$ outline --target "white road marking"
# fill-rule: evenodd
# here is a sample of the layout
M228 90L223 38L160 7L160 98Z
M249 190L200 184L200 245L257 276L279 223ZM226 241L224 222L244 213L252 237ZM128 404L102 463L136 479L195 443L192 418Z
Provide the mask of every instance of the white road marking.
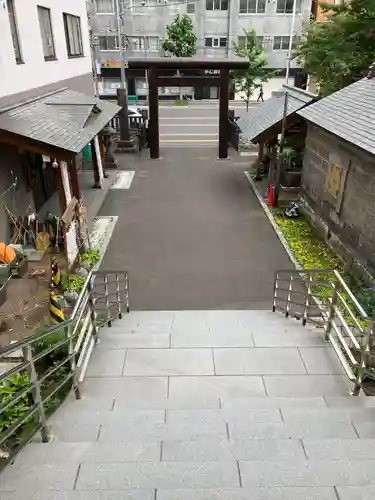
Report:
M185 137L189 136L194 137L200 137L204 136L211 137L218 137L218 133L207 133L203 134L199 133L167 133L163 134L160 134L161 137Z
M109 189L112 190L125 190L129 189L133 180L135 173L135 171L119 171L121 172L117 172L116 177L113 183L110 187Z

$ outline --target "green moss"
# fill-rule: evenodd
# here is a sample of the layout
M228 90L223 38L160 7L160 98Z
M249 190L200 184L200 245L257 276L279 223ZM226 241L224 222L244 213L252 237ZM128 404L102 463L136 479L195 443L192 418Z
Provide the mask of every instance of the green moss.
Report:
M343 264L340 260L330 249L325 242L318 238L314 233L308 221L302 218L292 219L284 217L278 213L274 213L275 220L293 252L295 257L304 269L335 269L340 272L343 272L344 268Z

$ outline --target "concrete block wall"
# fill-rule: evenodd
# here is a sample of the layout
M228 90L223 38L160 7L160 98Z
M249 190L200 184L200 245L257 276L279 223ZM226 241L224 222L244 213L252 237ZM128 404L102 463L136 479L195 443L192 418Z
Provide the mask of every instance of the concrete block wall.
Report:
M375 158L356 147L350 145L317 127L309 125L307 137L302 180L302 196L309 214L321 235L325 237L338 252L347 264L354 267L360 274L375 275L375 257L374 253L375 235ZM341 202L336 202L328 193L326 189L326 183L331 155L339 159L341 165L348 173L342 177L341 196Z

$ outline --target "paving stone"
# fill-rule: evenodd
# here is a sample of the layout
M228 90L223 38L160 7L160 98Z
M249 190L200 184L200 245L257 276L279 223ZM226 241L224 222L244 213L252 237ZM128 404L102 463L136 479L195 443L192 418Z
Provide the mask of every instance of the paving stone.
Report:
M299 350L308 373L311 374L325 374L342 375L344 372L339 360L333 348L326 346L328 347L318 347L300 348Z
M101 343L97 346L97 350L137 348L168 348L170 344L170 334L166 333L137 333L110 333L100 337Z
M289 348L284 349L276 348L265 349L261 348L245 349L236 348L232 349L214 349L215 371L217 375L252 375L275 374L305 374L306 372L300 356L297 349Z
M345 407L354 408L375 407L375 397L357 396L350 396L348 395L343 397L330 397L326 396L325 399L327 406L333 408L347 408Z
M169 396L173 398L178 395L183 395L188 398L193 397L198 395L203 396L209 396L221 398L229 397L233 398L242 397L240 398L253 397L265 397L266 395L263 383L262 377L252 376L216 376L214 377L170 377L169 388Z
M202 410L167 410L167 423L177 423L181 424L194 423L227 422L232 422L241 421L250 424L253 422L281 422L281 414L278 408L273 409L262 409L246 410L241 412L237 412L233 410L214 410L210 409Z
M104 396L112 400L116 397L116 400L131 400L135 401L139 400L148 399L153 400L167 397L168 377L109 377L107 378L89 378L85 380L82 386L82 393L84 398L96 396L99 400Z
M229 489L195 489L173 490L157 490L156 500L338 500L333 488L300 488L275 488L269 489L253 488L249 489L241 488L227 490Z
M300 440L284 439L286 440L260 439L233 441L229 441L225 439L217 440L210 438L201 438L195 441L167 441L163 443L162 458L165 461L221 461L244 460L304 460L305 456Z
M236 463L218 462L183 463L177 462L165 463L142 463L82 464L80 469L76 486L77 490L95 490L137 488L159 488L210 487L239 487L239 477Z
M239 465L243 488L254 487L297 486L336 486L375 485L375 462L362 460L355 461L307 461L289 462L285 461L273 462L240 462Z
M184 440L193 440L203 436L211 436L219 438L221 436L227 436L227 431L225 423L221 422L202 424L203 423L181 424L155 424L151 423L139 424L132 423L128 424L120 422L116 424L102 426L99 438L99 442L117 442L126 441L130 439L135 440L151 441Z
M356 421L358 422L353 422L353 424L360 438L375 438L375 422L361 421Z
M264 381L268 395L272 397L285 396L295 397L328 396L344 396L349 394L349 384L345 376L335 375L320 375L290 376L286 375L282 376L265 375Z
M73 489L79 465L68 463L62 466L55 464L29 465L9 465L1 474L0 489L0 493L1 500L3 500L3 492L22 492L25 498L29 498L29 493L33 492L36 487L41 491L54 490L71 490Z
M155 490L151 489L140 489L132 490L128 489L123 491L38 491L28 492L27 496L25 497L25 493L11 492L12 493L3 492L1 496L1 500L25 500L25 498L28 500L155 500Z
M137 376L141 375L146 376L171 375L214 375L214 369L211 349L129 349L127 355L123 372L124 376Z
M317 423L322 420L326 422L329 421L334 422L343 421L341 422L350 421L356 422L367 421L375 421L375 408L354 409L350 408L338 408L302 409L289 409L287 408L282 410L283 420L287 423L292 423L300 421L308 421L315 420Z
M337 491L339 500L374 500L375 496L375 486L356 486L344 487L338 486Z
M151 422L158 423L163 423L165 419L165 409L135 409L127 408L126 406L114 408L113 411L104 411L106 412L91 410L80 410L79 405L72 404L70 408L65 408L61 411L59 410L48 420L51 425L57 424L78 425L84 423L85 425L92 424L110 424L114 422L139 423Z
M99 423L88 424L84 423L71 424L62 422L60 423L55 423L51 424L50 429L51 434L54 440L58 441L67 442L93 442L97 441L99 433L100 427Z
M129 441L125 442L113 443L94 442L72 443L54 442L46 444L44 443L30 443L18 456L16 460L16 465L29 464L76 463L93 462L97 463L112 462L133 462L154 461L156 462L160 460L160 442L150 442Z
M272 329L268 329L264 332L254 331L252 333L254 340L255 347L292 347L315 346L327 346L322 333L305 331L300 327L296 327L295 331L289 329L286 329L279 331L277 325L274 325L273 329L277 331L272 332Z
M263 423L254 423L247 425L245 421L241 423L237 422L229 424L229 434L233 439L250 438L271 438L280 439L295 438L295 439L308 437L315 438L357 438L354 428L350 422L327 422L310 420L312 421L299 421L291 423L279 423L275 422Z
M237 409L250 409L279 408L281 409L286 408L326 408L326 400L322 397L302 397L298 398L276 397L275 398L269 397L267 398L243 398L245 399L227 398L221 399L221 407L224 409L228 409L232 408Z
M330 439L318 440L304 439L303 441L307 456L312 460L349 460L353 459L362 460L375 460L375 439Z
M87 377L112 377L121 376L123 368L126 355L126 350L116 350L98 349L94 349L90 361L86 374Z
M221 326L219 332L217 329L213 330L208 329L204 331L192 331L188 333L176 333L172 328L171 343L172 347L253 347L254 345L253 339L250 333L246 332L241 326L236 329L232 329Z
M129 401L121 399L119 400L115 400L114 407L114 411L125 409L131 409L133 408L154 410L161 409L175 409L179 410L200 409L220 409L220 403L219 398L202 397L184 397L184 395L180 395L180 397L168 398L153 400L146 399L133 401Z

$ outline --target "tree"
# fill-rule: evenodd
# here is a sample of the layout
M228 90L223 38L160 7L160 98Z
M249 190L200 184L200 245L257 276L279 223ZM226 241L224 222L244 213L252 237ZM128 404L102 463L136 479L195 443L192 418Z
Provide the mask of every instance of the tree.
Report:
M233 72L233 77L235 82L236 90L244 94L246 103L246 109L248 110L250 100L255 90L256 89L261 87L262 83L266 82L274 74L266 67L268 63L267 57L263 50L262 46L257 37L255 30L249 29L248 30L244 29L244 43L239 43L233 41L236 56L248 59L248 68L241 70L237 70Z
M325 22L311 21L303 31L294 55L298 62L304 66L308 74L312 75L317 81L320 95L325 96L346 86L365 76L370 65L374 62L375 46L375 0L352 0L339 5L320 5L327 18Z
M162 41L161 47L167 55L178 57L192 57L196 52L196 46L197 38L194 30L194 26L191 18L186 14L181 15L177 14L171 24L166 27L167 36Z
M162 41L161 45L166 55L178 57L192 57L196 52L196 46L197 38L194 30L194 26L191 18L186 14L177 14L171 24L166 27L167 36ZM182 99L182 90L180 87L180 102ZM179 71L177 71L177 76L179 76Z

